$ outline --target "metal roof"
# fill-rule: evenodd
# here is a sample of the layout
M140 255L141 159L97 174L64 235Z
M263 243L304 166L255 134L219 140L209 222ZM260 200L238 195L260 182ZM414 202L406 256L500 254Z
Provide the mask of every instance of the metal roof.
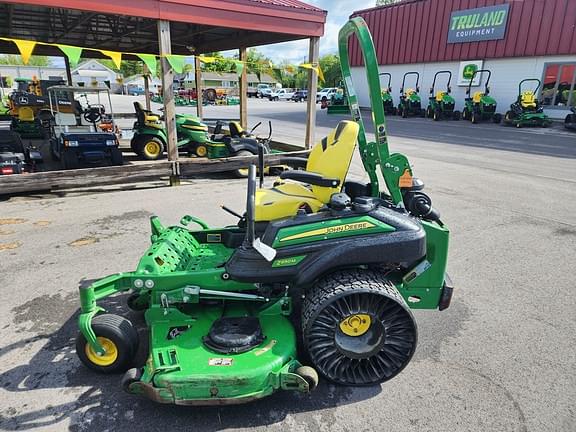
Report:
M323 35L327 12L295 0L70 0L11 0L0 2L0 36L116 51L158 54L157 19L171 21L172 53L188 55L275 43ZM33 53L41 55L63 55L56 47L38 46ZM17 53L16 47L10 42L0 41L0 53ZM99 53L92 53L85 51L84 56L101 57Z
M576 0L430 0L405 0L398 3L354 12L351 16L360 16L364 18L373 36L379 64L402 64L496 58L554 55L568 55L576 53ZM505 39L449 44L447 40L449 22L452 11L496 5L509 2L510 9ZM358 66L363 64L357 40L352 39L349 50L351 65Z

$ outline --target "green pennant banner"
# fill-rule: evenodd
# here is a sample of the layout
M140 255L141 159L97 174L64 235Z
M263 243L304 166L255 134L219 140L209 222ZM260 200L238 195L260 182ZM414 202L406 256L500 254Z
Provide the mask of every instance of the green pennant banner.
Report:
M237 75L239 76L242 74L244 67L244 63L240 61L235 61L235 67Z
M155 55L149 54L136 54L146 65L151 75L156 76L157 68L157 60Z
M177 55L166 55L166 58L170 64L173 70L177 73L182 73L183 71L186 57L185 56Z
M57 44L56 46L66 55L68 59L71 66L76 67L79 62L82 52L82 48L74 46L64 45Z

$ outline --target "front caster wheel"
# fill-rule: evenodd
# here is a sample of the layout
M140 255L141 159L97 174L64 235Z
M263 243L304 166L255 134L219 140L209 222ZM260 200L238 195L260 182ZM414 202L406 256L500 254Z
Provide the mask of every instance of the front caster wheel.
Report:
M108 374L117 373L126 370L132 361L137 351L139 341L137 333L130 321L122 317L111 314L96 315L92 320L92 328L99 342L105 350L104 354L100 355L91 347L82 333L79 334L76 340L76 351L79 358L84 365L93 370L102 373Z
M302 320L304 344L317 371L333 382L345 385L372 385L391 379L408 364L414 353L417 340L417 329L412 314L394 285L379 272L360 270L350 270L335 273L323 279L307 294L303 305Z
M308 383L309 387L309 391L313 391L317 386L319 382L319 378L318 374L314 368L307 366L302 366L296 369L295 373L303 378Z

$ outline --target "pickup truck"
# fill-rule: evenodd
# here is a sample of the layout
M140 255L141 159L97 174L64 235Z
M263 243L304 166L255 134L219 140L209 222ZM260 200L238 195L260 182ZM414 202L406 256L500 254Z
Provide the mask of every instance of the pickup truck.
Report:
M283 88L281 89L273 90L269 96L268 97L270 101L286 100L290 100L294 94L294 90L292 89L287 89Z
M255 87L248 87L247 92L247 96L250 97L266 97L270 94L271 90L271 88L269 84L259 84Z

